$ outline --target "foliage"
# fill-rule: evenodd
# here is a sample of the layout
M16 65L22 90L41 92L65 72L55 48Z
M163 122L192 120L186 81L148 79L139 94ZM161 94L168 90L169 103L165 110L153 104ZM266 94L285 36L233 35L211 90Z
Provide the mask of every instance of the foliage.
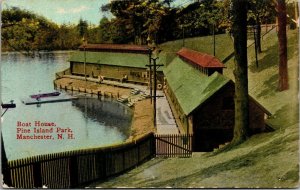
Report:
M213 33L213 25L215 26L215 30L219 32L224 32L226 27L228 26L228 19L224 15L225 10L224 2L220 1L207 0L207 1L198 2L191 4L185 8L179 11L177 22L178 22L179 26L184 27L185 29L186 36L190 37L195 36L203 36L208 35Z
M79 36L82 37L86 36L88 29L88 25L87 21L82 19L81 17L77 26L77 29L79 33Z
M3 48L10 49L32 51L62 49L76 49L82 42L82 38L85 37L89 43L117 43L126 44L130 43L141 44L159 44L168 41L190 37L205 36L215 33L224 33L231 30L231 25L230 21L231 13L231 0L209 0L195 1L184 7L171 7L172 0L137 0L133 1L113 1L101 7L101 12L111 12L113 16L112 18L103 17L100 21L98 26L90 26L87 20L80 19L77 25L65 23L61 25L53 23L45 18L25 10L14 7L4 10L2 15L3 29L2 37L3 41ZM255 22L259 17L260 23L274 21L272 0L248 0L250 10L248 17L249 24ZM289 14L293 16L293 11Z
M80 19L78 25L66 24L58 25L52 22L41 16L19 8L15 7L10 7L12 8L2 10L2 46L3 50L22 51L29 55L33 55L42 50L50 51L59 49L63 50L68 49L77 49L81 43L81 37L85 36L89 37L95 41L97 40L98 33L97 29L93 29L89 30L87 21Z
M256 25L256 36L257 48L259 53L262 53L261 46L261 25L264 21L265 24L270 23L274 23L275 21L275 8L273 2L273 0L262 0L264 1L258 0L250 0L248 4L249 9L248 14L248 25Z
M15 7L7 10L3 10L2 14L2 18L3 26L2 35L3 45L9 47L14 50L23 50L29 53L33 51L41 49L48 50L52 50L52 42L56 40L57 36L57 32L58 26L54 23L50 22L45 18L41 16L36 15L27 11L25 11Z
M275 23L275 18L276 14L274 5L273 0L250 0L248 5L249 9L248 14L248 23L251 25L263 23Z
M180 9L169 6L172 1L144 0L138 0L136 1L112 1L100 9L103 11L109 11L116 17L109 22L109 24L120 29L123 24L127 27L122 29L124 30L119 31L122 37L126 37L126 40L118 40L121 41L130 42L138 44L155 43L160 43L184 37L202 36L212 34L213 27L220 33L224 32L228 24L224 16L225 9L223 1L217 1L209 0L192 3L186 7ZM110 36L114 38L114 33Z

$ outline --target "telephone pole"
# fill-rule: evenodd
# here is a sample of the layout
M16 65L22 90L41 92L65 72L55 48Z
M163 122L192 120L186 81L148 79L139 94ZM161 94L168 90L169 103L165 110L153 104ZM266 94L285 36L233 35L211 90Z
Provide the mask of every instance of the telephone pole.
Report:
M164 65L162 64L156 64L156 60L160 57L156 57L154 58L150 57L150 64L146 66L150 68L150 72L152 69L151 69L153 66L153 78L154 82L153 87L154 85L153 96L151 95L151 99L152 97L153 99L153 124L156 129L156 99L157 97L161 97L162 96L158 96L156 95L157 85L157 76L156 72L159 67ZM151 93L152 95L152 88L150 88L150 95ZM150 80L151 82L151 78L152 78L150 74ZM153 65L151 63L153 60ZM151 84L152 86L152 83Z
M154 120L153 118L154 122L153 120L154 124L153 122L155 129L156 127L156 94L157 84L156 69L156 61L158 58L158 57L156 58L152 58L153 62L153 65L154 69L153 67L154 75L153 73L154 77L154 86L153 101L153 114Z
M150 48L148 49L149 53L148 51L149 55L149 81L150 89L151 105L152 103L152 77L151 64L152 56L151 58L152 54L152 49Z

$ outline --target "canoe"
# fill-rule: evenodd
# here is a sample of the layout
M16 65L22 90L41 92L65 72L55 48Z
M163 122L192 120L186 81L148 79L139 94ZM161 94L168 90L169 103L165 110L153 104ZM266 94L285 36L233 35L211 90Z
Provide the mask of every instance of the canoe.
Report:
M38 98L42 98L55 96L59 96L60 94L60 92L52 92L50 93L42 93L38 94L30 95L31 98L36 98L34 99Z

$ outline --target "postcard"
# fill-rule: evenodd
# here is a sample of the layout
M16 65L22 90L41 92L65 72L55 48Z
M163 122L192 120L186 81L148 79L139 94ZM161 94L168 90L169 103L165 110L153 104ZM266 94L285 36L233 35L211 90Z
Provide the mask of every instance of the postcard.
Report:
M2 187L27 189L44 188L73 189L84 188L299 188L299 103L298 96L299 82L299 2L292 0L221 0L200 0L194 1L162 0L1 0L1 151Z

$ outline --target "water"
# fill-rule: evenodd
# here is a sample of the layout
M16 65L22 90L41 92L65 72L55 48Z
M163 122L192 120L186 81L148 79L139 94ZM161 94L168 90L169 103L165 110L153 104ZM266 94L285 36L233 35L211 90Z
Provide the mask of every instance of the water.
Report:
M26 57L19 54L10 53L1 56L1 96L2 102L7 103L12 99L16 103L17 107L7 111L2 119L2 129L5 148L8 159L12 160L36 155L88 148L103 146L122 142L127 139L130 134L130 127L132 116L132 111L120 103L108 100L99 100L95 98L82 98L77 100L66 102L42 104L40 106L34 105L24 105L21 101L22 98L27 97L31 94L35 94L41 92L53 92L53 82L56 72L61 71L69 67L67 60L70 57L68 53L43 54L41 58L37 57L36 58ZM50 123L52 122L57 126L51 127L41 127L49 130L45 135L53 135L49 140L27 139L17 139L18 134L26 135L41 134L33 132L34 128L40 129L34 125L36 121L45 122ZM30 127L16 127L18 121L24 123L31 123ZM58 133L55 131L60 128L67 129L67 133L63 133L63 139L59 137L62 130ZM30 134L25 133L29 128ZM17 128L21 131L17 134ZM51 128L53 132L49 132Z

